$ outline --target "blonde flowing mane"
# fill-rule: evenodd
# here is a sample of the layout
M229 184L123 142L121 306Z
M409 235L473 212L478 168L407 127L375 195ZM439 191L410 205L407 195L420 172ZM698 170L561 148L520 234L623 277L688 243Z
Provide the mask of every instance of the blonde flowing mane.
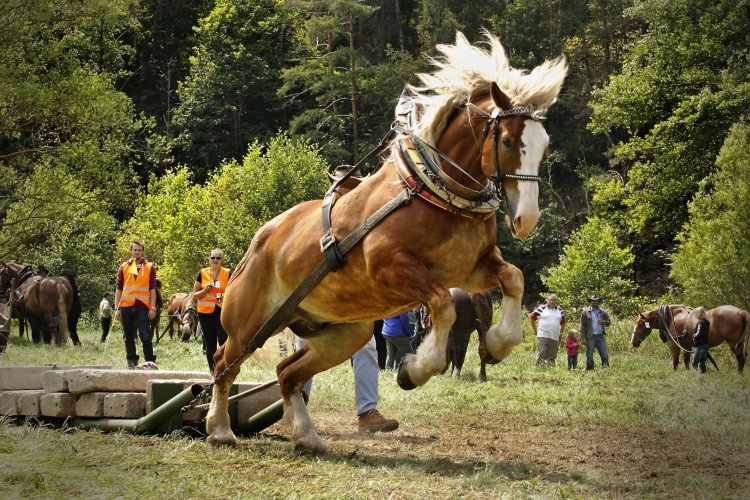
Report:
M461 32L457 32L455 45L440 44L436 48L441 56L428 59L437 69L432 73L417 74L421 84L409 87L415 95L411 99L423 109L416 134L433 145L445 126L448 119L455 109L470 100L472 96L487 93L492 82L496 82L500 88L511 100L513 106L533 106L536 115L543 115L556 100L567 72L567 64L563 56L546 61L529 72L511 67L505 51L498 38L484 30L484 35L489 49L471 45Z

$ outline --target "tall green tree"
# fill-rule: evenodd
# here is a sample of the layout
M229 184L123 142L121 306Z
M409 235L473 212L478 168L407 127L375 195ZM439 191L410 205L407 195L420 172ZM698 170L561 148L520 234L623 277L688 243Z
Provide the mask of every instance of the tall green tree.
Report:
M309 94L305 101L314 104L296 115L291 121L291 133L305 137L321 145L324 153L334 163L350 163L358 158L360 151L359 143L362 135L360 117L360 80L369 65L360 49L365 39L363 28L365 20L376 9L358 0L342 0L335 2L319 0L301 0L293 3L305 16L305 34L308 46L308 56L283 73L284 84L278 92L291 100Z
M267 140L285 123L284 111L276 96L276 90L280 85L280 73L295 53L299 43L293 11L285 8L283 0L218 0L213 10L196 26L197 44L190 62L190 74L179 86L180 106L175 112L173 121L177 135L177 157L193 170L199 180L205 179L209 171L226 159L240 159L254 139Z
M748 156L750 149L750 125L743 123L733 126L722 148L717 161L717 171L702 181L700 190L689 206L690 219L678 236L679 248L672 257L673 263L671 275L680 286L680 292L687 303L712 307L724 304L732 304L750 310L750 246L746 237L750 232L750 160Z
M750 42L750 1L733 1L681 0L670 2L643 0L627 12L645 26L645 33L636 40L627 56L621 73L613 77L606 86L595 91L592 104L593 114L590 126L593 131L608 135L612 142L610 166L622 175L623 185L616 180L600 184L594 200L596 213L610 220L617 219L624 222L639 259L636 265L641 285L668 274L667 260L657 257L672 251L676 234L688 219L688 204L702 179L714 171L716 157L730 126L746 117L750 101L750 60L747 49Z
M178 2L170 0L139 0L138 18L141 28L131 33L133 52L127 66L128 73L123 78L123 89L133 100L138 111L154 117L158 130L168 137L172 138L172 116L179 103L177 93L178 82L184 80L189 74L191 53L196 43L196 34L193 28L199 20L207 15L213 6L213 0L182 0Z

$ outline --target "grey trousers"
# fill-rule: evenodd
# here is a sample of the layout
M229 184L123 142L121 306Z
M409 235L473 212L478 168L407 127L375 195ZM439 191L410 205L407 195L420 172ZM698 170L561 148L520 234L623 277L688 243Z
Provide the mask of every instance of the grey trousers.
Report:
M559 346L559 341L543 337L537 337L537 353L536 362L538 366L544 363L548 363L554 366L556 361L556 358Z

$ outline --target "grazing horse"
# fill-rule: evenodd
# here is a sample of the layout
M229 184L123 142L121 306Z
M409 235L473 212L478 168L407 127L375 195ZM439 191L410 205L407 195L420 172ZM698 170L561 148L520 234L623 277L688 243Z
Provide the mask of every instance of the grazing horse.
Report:
M396 380L403 389L415 389L446 368L448 335L457 315L448 288L457 286L471 293L502 286L502 322L489 328L485 338L487 360L503 361L522 340L521 306L524 284L522 271L504 260L496 244L496 212L502 201L507 204L506 223L515 237L526 238L538 221L538 170L549 140L541 121L543 113L555 102L568 68L563 58L546 62L530 72L513 69L498 39L487 33L488 49L472 46L460 32L454 45L438 45L441 55L435 73L420 75L423 86L411 88L414 93L403 96L396 113L402 118L390 145L392 153L380 169L343 194L331 190L325 199L299 204L271 220L258 231L227 286L221 318L229 339L216 354L216 378L206 425L209 444L236 444L228 413L228 392L244 361L271 336L288 327L309 342L277 365L277 374L293 446L300 451L323 452L327 449L309 414L300 389L312 376L350 359L373 335L373 320L402 313L424 303L432 313L432 330L415 354L404 355ZM327 257L341 242L346 243L369 229L348 251L338 270ZM328 267L308 293L297 286L317 276L322 265Z
M487 356L484 352L486 348L485 336L492 323L493 308L491 295L489 291L473 293L467 293L457 288L450 288L450 293L455 305L456 313L456 318L449 335L449 359L453 366L452 377L459 380L472 332L477 331L480 343L480 369L479 380L483 382L487 381L486 370L487 359L491 360L491 356Z
M692 309L683 305L669 305L668 310L671 314L671 322L668 314L660 313L660 308L642 313L637 317L630 344L637 348L653 329L658 329L662 342L670 342L671 347L673 368L677 369L681 352L685 366L689 370L689 362L693 344L692 337L695 331L697 320L691 313ZM709 347L716 347L725 341L734 354L738 364L738 372L743 372L745 362L750 354L750 314L745 310L729 305L724 305L706 311L706 316L710 323L709 336Z
M183 342L189 341L191 335L196 335L197 325L197 302L193 296L192 292L188 293L176 293L171 295L168 300L167 311L169 322L167 326L171 339L174 335L174 328L177 324L178 334Z
M28 318L32 331L32 340L37 343L42 340L46 343L51 343L53 331L57 346L67 342L68 333L67 318L72 306L73 292L71 284L67 279L59 277L45 277L37 276L23 267L11 281L11 287L9 304L12 310L18 310L18 316Z

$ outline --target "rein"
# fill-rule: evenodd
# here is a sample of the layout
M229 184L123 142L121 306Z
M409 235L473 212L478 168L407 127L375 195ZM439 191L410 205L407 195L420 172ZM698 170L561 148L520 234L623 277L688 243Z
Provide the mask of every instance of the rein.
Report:
M659 308L658 316L660 320L660 324L659 329L665 331L668 336L677 347L684 353L690 354L693 352L692 348L689 350L684 349L678 341L679 338L687 337L687 335L684 331L682 335L677 335L671 311L667 305L663 304ZM669 318L669 323L666 322ZM671 332L669 328L669 327L671 327Z

